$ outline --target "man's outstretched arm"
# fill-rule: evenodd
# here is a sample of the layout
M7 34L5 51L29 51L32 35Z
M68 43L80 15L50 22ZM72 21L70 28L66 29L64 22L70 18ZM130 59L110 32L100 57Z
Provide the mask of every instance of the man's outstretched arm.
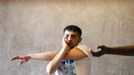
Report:
M49 61L53 59L58 52L59 51L49 51L51 52L38 53L31 54L19 55L11 57L11 61L18 60L20 60L20 64L22 64L32 59L34 60L38 60Z
M52 74L54 71L55 73L55 71L58 67L61 60L75 60L87 57L89 56L87 55L79 50L80 49L75 48L71 50L68 52L68 55L67 53L65 57L64 52L62 57L58 54L62 54L62 52L54 51L53 51L42 53L31 54L23 55L15 56L11 58L12 62L14 60L20 60L20 64L22 64L30 60L31 59L39 60L48 61L52 61L47 65L47 69L46 69L49 74ZM61 58L57 60L57 56L59 58ZM55 63L56 60L58 61L56 62Z
M35 60L49 61L50 61L57 55L59 51L55 51L57 50L53 51L52 51L41 53L28 54L24 55L19 55L11 57L11 61L18 60L20 60L20 64L22 64L32 59ZM64 60L72 60L75 59L73 60L80 59L88 56L83 53L78 49L73 49L71 50L70 51L63 59Z

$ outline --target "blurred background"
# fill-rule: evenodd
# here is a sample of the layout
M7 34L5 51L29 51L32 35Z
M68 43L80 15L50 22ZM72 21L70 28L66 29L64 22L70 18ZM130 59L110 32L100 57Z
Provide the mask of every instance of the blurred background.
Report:
M94 48L99 45L104 45L112 47L116 46L129 45L134 45L134 1L132 0L0 0L0 68L0 75L47 75L45 68L48 62L46 61L40 61L32 60L26 63L21 65L16 65L19 63L16 61L11 62L10 59L13 56L22 54L37 53L49 51L53 50L57 50L61 49L61 42L63 34L63 28L67 26L68 25L73 24L79 26L83 31L82 39L83 37L82 43L87 45L90 48ZM91 70L89 67L90 75L134 75L134 57L132 56L110 55L105 55L101 57L91 57Z

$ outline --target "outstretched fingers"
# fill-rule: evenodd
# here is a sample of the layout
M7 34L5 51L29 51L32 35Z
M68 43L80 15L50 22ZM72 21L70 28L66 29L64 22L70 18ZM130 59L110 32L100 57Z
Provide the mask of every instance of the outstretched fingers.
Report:
M15 56L11 58L11 62L12 61L19 59L23 59L19 56Z
M19 66L20 65L28 61L29 60L25 60L23 59L19 62Z
M23 55L25 56L22 55L20 56L15 56L11 58L11 61L18 60L20 60L19 65L24 63L28 61L30 58L30 56Z

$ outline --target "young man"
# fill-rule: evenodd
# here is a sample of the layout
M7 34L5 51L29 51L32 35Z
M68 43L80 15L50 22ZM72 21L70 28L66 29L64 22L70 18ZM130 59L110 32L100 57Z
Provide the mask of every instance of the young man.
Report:
M12 62L14 60L20 60L20 64L21 64L28 61L28 60L33 59L41 60L50 61L47 66L46 69L46 71L50 74L56 73L54 74L59 75L89 75L90 73L90 64L89 60L90 62L88 55L89 57L89 51L87 47L83 45L78 45L81 41L82 40L81 36L82 32L80 28L74 25L70 25L66 27L65 26L63 33L64 33L63 38L63 45L60 51L54 51L42 53L31 54L15 56L11 58Z

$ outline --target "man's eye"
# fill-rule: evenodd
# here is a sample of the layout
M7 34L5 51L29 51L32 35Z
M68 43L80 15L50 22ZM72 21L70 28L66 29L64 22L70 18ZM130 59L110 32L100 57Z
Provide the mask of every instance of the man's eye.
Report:
M75 38L77 36L73 35L72 34L72 38Z
M66 37L69 37L69 35L66 35Z

